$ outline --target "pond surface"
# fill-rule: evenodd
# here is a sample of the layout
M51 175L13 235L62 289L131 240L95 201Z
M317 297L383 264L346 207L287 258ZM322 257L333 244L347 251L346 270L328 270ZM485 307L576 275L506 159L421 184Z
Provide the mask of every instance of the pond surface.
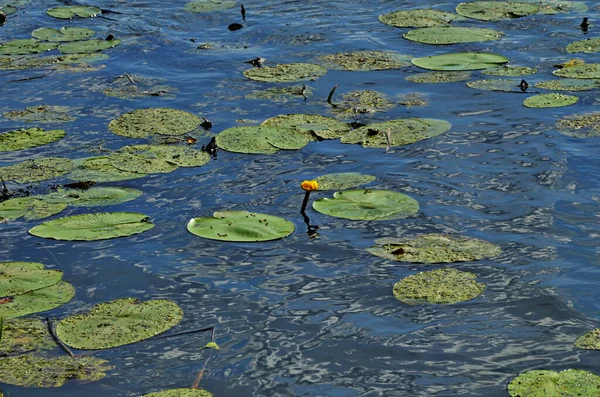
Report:
M38 221L11 221L0 225L0 261L35 261L60 270L77 291L75 300L42 316L61 317L88 309L94 304L123 297L172 299L184 309L184 319L171 333L214 326L220 350L202 349L210 339L208 332L148 341L96 353L116 367L105 379L87 384L68 383L61 388L43 390L1 385L12 397L133 396L168 388L189 387L209 356L201 386L217 396L507 396L507 383L526 370L578 368L600 373L598 352L573 348L574 338L600 324L599 204L600 139L578 139L560 134L553 125L564 115L598 110L598 90L572 93L580 98L574 106L534 110L521 105L527 94L474 90L463 83L419 84L404 79L423 70L413 65L395 70L360 72L331 70L318 80L305 82L312 92L305 102L301 95L286 102L246 99L250 92L283 84L253 82L242 75L250 58L265 57L266 63L315 62L318 56L352 50L384 50L419 57L455 51L490 51L509 57L511 65L537 67L538 73L526 77L530 93L542 92L532 84L553 78L554 65L577 57L593 63L597 54L568 54L563 48L573 41L596 36L600 12L593 1L585 14L573 12L490 22L468 20L460 25L498 29L506 34L499 41L435 46L404 40L401 30L378 22L378 15L396 10L429 7L452 12L458 2L323 0L245 2L247 22L242 22L238 4L233 9L203 14L186 13L183 1L110 1L93 4L114 11L100 18L60 21L44 14L58 2L43 1L27 3L0 28L0 42L27 37L37 27L86 26L104 36L112 34L124 43L103 52L111 57L79 70L55 68L0 72L1 113L44 104L75 107L76 120L59 124L27 123L0 118L0 132L31 126L66 129L68 137L47 146L0 154L0 166L44 156L77 158L98 155L99 151L148 141L117 136L107 130L108 121L132 109L163 106L192 112L211 120L213 129L202 133L198 146L222 130L286 113L313 113L332 116L326 98L334 85L339 84L333 100L352 90L378 90L398 103L406 93L422 93L428 106L397 106L384 112L357 115L356 121L372 123L403 117L440 118L452 123L452 130L440 136L388 151L344 144L336 140L313 142L299 151L281 151L275 155L248 155L219 151L217 159L200 168L180 168L171 173L102 185L138 188L145 193L134 201L106 207L105 211L134 211L149 214L156 227L138 236L94 242L55 241L26 234ZM422 206L417 217L392 221L352 221L308 211L311 221L320 226L318 238L309 238L299 210L304 195L299 182L333 172L360 172L378 177L367 187L407 193ZM379 237L414 236L421 233L457 233L499 244L504 252L497 258L449 265L419 265L384 260L365 251ZM282 240L253 244L210 241L186 232L186 221L226 208L269 213L295 222L296 232ZM409 274L446 266L476 273L487 289L475 300L451 305L405 305L392 296L392 285ZM103 95L102 89L124 73L158 79L175 90L169 94L130 100ZM593 23L586 35L578 28L583 15ZM69 207L61 216L90 212L87 208ZM34 190L67 180L59 179L34 185ZM243 28L233 32L226 29L230 23L245 23ZM331 196L331 192L313 192L311 199ZM202 43L212 43L213 50L196 49ZM470 80L488 79L475 70ZM14 190L25 187L9 182L7 187Z

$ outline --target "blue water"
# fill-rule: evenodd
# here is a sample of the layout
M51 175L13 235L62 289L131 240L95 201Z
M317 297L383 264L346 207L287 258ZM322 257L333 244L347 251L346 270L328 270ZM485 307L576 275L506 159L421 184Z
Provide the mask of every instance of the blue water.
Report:
M90 20L75 20L65 25L90 27L101 37L112 33L124 43L106 52L111 58L91 66L106 65L88 72L56 71L44 78L17 82L10 81L40 75L52 70L0 71L1 112L42 104L76 106L76 122L39 126L66 129L68 137L48 146L0 155L0 166L41 156L87 157L99 147L110 149L145 141L115 136L106 129L110 120L125 112L143 107L169 107L194 112L214 123L204 140L244 119L257 122L282 113L330 113L325 100L333 85L340 84L335 97L356 89L375 89L394 98L414 91L425 95L430 106L393 109L361 118L372 123L402 117L442 118L454 124L447 134L388 152L330 141L314 142L299 151L284 151L271 156L219 152L218 159L201 168L179 169L172 173L107 184L142 189L145 194L134 201L108 207L108 211L138 211L148 214L157 226L139 236L96 242L62 242L29 236L26 230L38 223L19 221L0 224L0 261L36 261L59 270L78 290L73 302L42 315L60 317L89 309L94 304L123 297L172 299L184 309L184 320L173 332L215 326L220 352L202 348L209 340L209 334L154 340L96 353L116 367L102 380L84 385L73 381L58 389L40 389L1 385L12 396L133 396L173 387L190 387L206 359L210 357L201 385L216 396L507 396L507 382L525 370L578 368L600 373L598 352L574 349L575 337L600 325L599 206L600 140L568 138L554 129L555 120L567 114L597 111L597 91L575 93L581 100L573 106L555 109L528 109L521 105L528 94L476 91L460 83L437 85L411 83L403 78L421 70L416 67L376 72L331 71L309 85L315 95L285 104L245 99L249 92L274 86L247 80L241 73L249 66L243 62L261 55L272 64L314 60L320 55L349 50L378 49L420 56L456 51L493 51L511 58L511 64L538 67L538 74L525 77L530 85L552 78L553 65L576 57L594 63L596 54L566 54L565 44L597 34L593 24L586 36L577 28L583 15L600 22L598 6L583 14L540 15L502 22L465 21L461 26L491 27L506 32L498 42L435 47L403 40L403 31L377 22L378 14L427 6L451 12L458 2L326 1L246 2L247 20L243 29L231 33L226 26L240 21L239 8L207 14L190 14L183 10L184 1L111 1L95 3L101 7L123 13ZM377 258L364 251L377 237L408 236L431 232L458 233L499 244L504 252L495 259L447 266L476 273L487 289L480 298L460 304L406 306L392 297L392 285L404 276L439 267L398 263ZM299 209L304 194L298 183L325 173L357 171L378 176L369 188L401 191L419 200L420 215L405 220L372 222L343 220L308 211L312 222L320 226L318 239L309 239ZM241 209L278 215L295 222L296 232L284 240L255 244L226 243L201 239L185 231L187 220L223 209ZM175 98L155 97L132 101L103 96L105 85L124 72L163 80L177 90ZM64 22L47 17L44 10L61 2L31 2L0 28L0 42L29 36L33 28L65 26ZM0 118L0 133L26 124ZM83 208L70 208L59 216L89 212ZM196 50L197 44L213 42L214 50ZM312 198L326 197L331 193L317 192ZM472 80L487 78L474 71Z

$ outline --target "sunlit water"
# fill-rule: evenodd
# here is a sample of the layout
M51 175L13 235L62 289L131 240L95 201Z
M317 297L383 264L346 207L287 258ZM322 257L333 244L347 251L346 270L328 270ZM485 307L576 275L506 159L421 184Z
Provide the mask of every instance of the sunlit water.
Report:
M506 387L511 378L526 370L580 368L600 373L598 352L574 349L574 338L600 324L599 201L600 139L573 139L556 132L554 122L563 115L596 110L597 91L576 93L581 99L575 106L546 110L523 108L524 94L476 91L460 83L437 85L411 83L403 78L420 70L416 66L392 71L362 72L332 71L310 83L314 96L284 104L244 99L248 93L274 85L249 81L242 74L248 60L262 55L272 64L314 60L320 55L347 50L378 49L419 56L456 51L494 51L510 58L512 64L537 67L540 72L526 78L530 84L552 78L553 64L574 58L563 50L566 44L584 37L578 28L582 14L542 15L502 22L469 21L460 26L494 27L507 33L497 42L436 47L410 42L400 37L404 31L377 22L379 13L429 6L449 11L459 2L268 1L245 4L248 19L243 29L231 33L226 26L241 21L239 8L208 14L190 14L183 10L184 1L112 1L95 5L123 13L67 23L123 38L123 45L105 52L111 56L101 69L85 73L58 71L37 80L10 81L45 74L44 70L0 71L1 112L41 104L77 106L77 121L62 125L69 136L53 145L1 155L0 165L42 156L89 157L99 147L113 149L138 141L114 135L107 130L109 120L127 111L145 107L169 107L195 112L213 121L212 134L237 125L237 118L259 121L283 113L330 113L325 100L333 85L340 84L335 96L357 89L375 89L394 98L413 91L427 95L429 107L399 107L360 119L371 123L405 116L442 118L454 124L449 133L386 153L333 141L313 142L303 149L266 156L220 152L218 159L203 167L108 184L144 190L142 198L106 209L148 213L157 226L140 236L97 242L60 242L29 236L26 231L36 222L12 222L0 225L0 261L37 261L61 270L78 291L73 302L46 314L57 317L88 309L93 304L122 297L167 298L176 301L186 312L178 331L214 326L221 350L201 349L209 340L208 333L149 341L96 353L116 367L104 380L82 385L72 382L59 389L31 389L1 385L12 396L132 396L172 387L189 387L206 359L210 357L201 385L218 396L507 396ZM504 251L497 259L448 266L475 273L487 286L483 296L463 304L406 306L392 297L392 285L404 276L439 267L398 263L377 258L364 251L377 237L408 236L428 232L458 233L498 243ZM299 182L326 173L354 171L378 176L370 187L406 192L421 203L419 216L399 221L362 222L333 218L309 211L312 222L320 226L318 239L309 239L298 211L303 197ZM241 209L279 215L295 222L296 232L284 240L255 244L215 242L193 236L184 229L188 218L208 215L218 209ZM178 90L175 99L156 97L133 101L104 96L99 88L123 72L161 79ZM0 27L0 42L27 37L35 27L62 27L65 23L45 16L45 10L57 2L33 2ZM0 119L0 132L22 127L24 123ZM197 44L216 43L214 51L196 50ZM600 22L600 11L592 8L585 16ZM88 212L83 208L70 208L59 216ZM575 54L591 63L598 57L593 54ZM312 198L329 196L328 192L317 192ZM596 36L593 24L588 36Z

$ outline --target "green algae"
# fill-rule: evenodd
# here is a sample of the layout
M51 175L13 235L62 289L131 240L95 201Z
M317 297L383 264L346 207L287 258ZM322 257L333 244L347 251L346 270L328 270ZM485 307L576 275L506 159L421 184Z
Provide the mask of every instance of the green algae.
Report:
M541 397L551 396L558 397L585 396L597 396L600 388L600 376L588 371L576 369L569 369L559 372L547 370L534 370L525 372L510 381L508 387L508 391L511 397L522 397L520 396Z

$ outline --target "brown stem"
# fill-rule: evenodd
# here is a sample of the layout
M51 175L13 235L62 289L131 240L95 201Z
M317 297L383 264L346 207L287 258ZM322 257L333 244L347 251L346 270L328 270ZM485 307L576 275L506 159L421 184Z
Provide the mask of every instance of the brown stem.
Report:
M48 329L48 330L53 339L62 350L72 358L76 357L75 356L71 350L59 339L55 332L54 325L53 327L53 322L50 318L46 318Z

